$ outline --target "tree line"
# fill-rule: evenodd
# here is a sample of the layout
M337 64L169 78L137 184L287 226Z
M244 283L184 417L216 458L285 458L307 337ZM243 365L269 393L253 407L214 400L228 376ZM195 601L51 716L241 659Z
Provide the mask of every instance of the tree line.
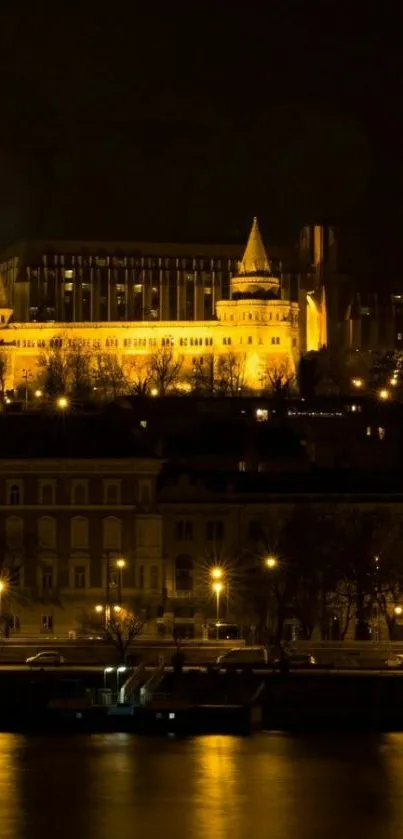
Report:
M403 603L403 519L383 506L365 509L343 505L303 505L296 506L280 519L272 518L261 525L259 538L245 549L234 565L234 597L237 592L238 607L257 627L259 636L273 639L278 642L283 636L285 620L292 618L298 621L302 638L311 639L314 630L318 630L323 641L332 637L331 621L337 619L339 639L344 640L348 632L357 640L369 639L375 614L386 624L390 639L394 639L397 625L395 608ZM269 555L275 556L275 566L270 569L264 559Z

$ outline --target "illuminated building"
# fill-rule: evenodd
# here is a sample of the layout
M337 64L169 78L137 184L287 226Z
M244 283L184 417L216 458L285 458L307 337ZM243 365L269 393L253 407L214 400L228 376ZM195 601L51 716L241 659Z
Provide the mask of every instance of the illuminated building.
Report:
M57 345L72 346L80 344L92 352L113 353L122 357L143 358L164 348L170 348L175 356L183 360L183 374L188 373L196 362L208 357L236 357L243 367L246 386L259 391L266 369L280 366L293 374L300 352L321 348L327 341L326 293L323 278L323 228L306 228L304 236L312 242L312 256L305 254L302 274L297 268L284 273L281 260L268 258L255 218L244 255L236 266L234 247L231 254L224 248L204 246L204 256L191 256L192 246L187 246L188 256L152 256L140 256L145 247L138 247L138 254L108 256L107 247L101 255L93 256L83 247L77 255L43 255L41 264L27 265L20 256L4 258L1 268L0 346L6 361L6 388L16 387L29 374L36 379L38 354ZM153 250L167 253L170 246L155 246Z

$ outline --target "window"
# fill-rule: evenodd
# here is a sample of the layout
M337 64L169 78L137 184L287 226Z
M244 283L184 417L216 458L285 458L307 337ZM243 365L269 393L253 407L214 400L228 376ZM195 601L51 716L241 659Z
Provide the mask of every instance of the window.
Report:
M194 569L194 563L190 556L186 555L180 555L176 558L175 565L175 591L191 592L193 591Z
M151 503L151 481L139 480L139 503L144 506L149 506Z
M38 519L38 540L40 548L56 548L56 520L50 517L46 516Z
M87 483L83 482L72 482L72 503L77 506L87 505L88 501L88 487Z
M224 526L222 521L218 520L216 521L208 521L206 528L206 537L208 541L222 541L224 534Z
M249 336L248 339L248 344L252 344L253 340L252 336Z
M40 504L45 505L53 505L55 502L55 488L54 483L46 483L40 482L40 489L39 494Z
M41 625L42 631L49 632L49 631L53 631L53 616L51 615L43 615L42 618Z
M50 592L53 587L53 570L52 566L44 566L42 570L42 590L45 592Z
M239 461L238 464L238 471L241 472L246 472L246 462L244 461Z
M89 540L88 535L88 519L78 516L71 520L71 547L73 550L79 548L87 548Z
M103 520L103 546L105 550L121 550L121 520L114 517L108 517Z
M11 516L6 519L5 525L6 547L13 549L21 548L23 544L23 520L16 516Z
M144 565L140 565L139 570L139 581L138 579L139 585L139 589L144 589Z
M378 436L380 440L385 440L386 430L384 427L378 427Z
M85 566L76 566L74 570L74 589L84 589L86 586L86 570Z
M120 485L118 481L112 482L104 482L104 503L110 505L115 505L120 503Z
M186 520L184 521L177 521L175 528L175 538L179 541L185 541L193 539L193 522Z
M157 565L152 565L151 567L150 578L150 586L152 590L158 590L159 586L159 569Z
M292 340L292 347L296 347L297 345L297 340L298 339L294 338Z
M19 505L22 501L22 496L21 485L16 483L11 483L8 487L8 503L11 505Z
M248 536L250 540L256 541L260 539L261 535L261 526L259 521L255 520L251 520L249 523L248 532Z

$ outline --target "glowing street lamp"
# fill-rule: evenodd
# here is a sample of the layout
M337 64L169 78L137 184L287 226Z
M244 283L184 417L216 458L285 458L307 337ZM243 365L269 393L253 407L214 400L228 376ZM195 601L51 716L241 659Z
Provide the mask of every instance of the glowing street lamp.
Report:
M154 387L154 388L151 389L150 393L152 397L156 397L160 394L159 393L158 389Z
M360 378L354 378L353 380L352 378L352 383L355 388L360 389L363 387L364 383L362 379Z
M272 570L277 567L278 563L278 562L277 558L273 555L269 555L269 556L265 558L265 563L266 567L270 570Z
M123 576L123 571L126 566L126 562L123 558L117 559L116 565L118 569L118 601L120 605L122 601Z
M212 584L212 589L216 596L216 611L217 625L216 623L217 629L217 641L219 638L219 624L220 602L220 595L223 588L223 582L217 581Z
M402 614L403 610L402 606L398 605L394 607L394 612L396 616L400 616Z
M383 401L387 401L390 397L390 392L388 389L384 388L383 388L379 391L378 395L380 400L381 399Z
M0 616L1 618L2 606L2 601L1 603L2 597L2 593L5 591L6 587L6 583L2 580L0 580Z
M69 403L68 399L64 396L60 396L57 400L56 405L58 409L63 411L67 409L69 405Z
M392 387L394 387L398 384L398 380L396 376L394 375L390 378L389 383Z
M37 389L34 394L36 398L40 399L41 398L43 394L42 390L38 389Z
M114 668L109 666L104 668L103 676L104 678L104 688L106 688L107 682L107 674L112 673L114 669Z
M213 568L212 568L210 573L213 580L218 580L222 579L223 575L223 569L217 566Z

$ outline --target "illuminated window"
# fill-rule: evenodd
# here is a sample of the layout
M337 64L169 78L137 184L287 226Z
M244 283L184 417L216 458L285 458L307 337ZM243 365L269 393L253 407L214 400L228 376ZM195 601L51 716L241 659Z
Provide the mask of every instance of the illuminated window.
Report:
M380 440L385 440L386 430L384 427L378 427L378 436Z
M74 277L74 271L71 269L67 269L64 271L64 275L65 279L73 279Z

